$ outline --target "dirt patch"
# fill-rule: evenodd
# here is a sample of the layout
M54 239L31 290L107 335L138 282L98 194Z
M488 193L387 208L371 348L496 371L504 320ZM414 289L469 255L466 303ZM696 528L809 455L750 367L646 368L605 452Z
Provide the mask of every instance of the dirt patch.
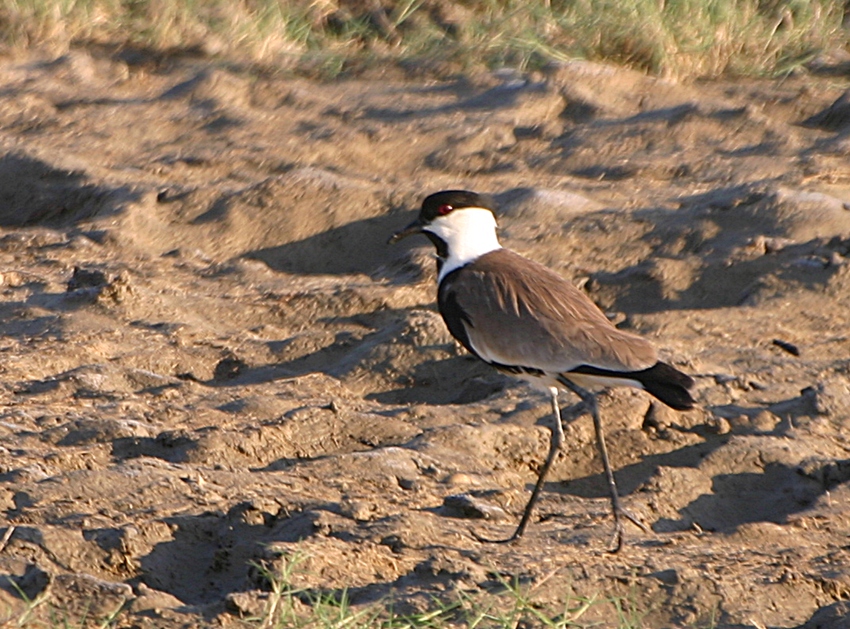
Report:
M158 73L126 68L106 57L93 60L84 86L74 77L81 52L50 62L17 58L0 63L2 138L0 161L0 372L0 506L9 536L0 550L0 614L19 619L29 598L44 595L68 619L114 617L118 627L238 626L268 599L269 582L257 565L274 568L298 553L304 560L297 586L329 593L347 587L355 605L393 595L399 608L422 609L433 596L489 589L495 574L517 575L545 602L572 596L629 596L647 626L840 627L850 586L846 539L850 472L847 308L850 244L850 172L841 129L802 123L835 102L846 87L817 77L683 85L587 63L566 64L539 76L496 74L434 84L253 78L179 59ZM621 326L651 337L665 358L696 377L699 409L681 414L657 407L639 391L611 391L599 399L623 500L652 530L629 530L628 545L618 557L604 554L611 524L590 421L566 401L567 443L543 492L537 520L520 546L481 545L469 530L495 537L511 532L547 448L548 406L543 398L463 354L434 310L434 265L426 242L385 246L428 191L461 186L496 196L505 244L551 266L583 287ZM586 619L612 623L614 610L599 607Z

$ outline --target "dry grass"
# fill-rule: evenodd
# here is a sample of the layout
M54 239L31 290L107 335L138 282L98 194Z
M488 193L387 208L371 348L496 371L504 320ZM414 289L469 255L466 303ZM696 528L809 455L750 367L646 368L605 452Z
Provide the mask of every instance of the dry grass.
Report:
M483 629L515 629L519 627L537 627L555 629L588 629L605 625L613 629L639 629L645 626L643 613L636 605L634 592L612 597L600 595L589 597L578 596L564 583L560 604L541 598L536 585L522 584L519 580L495 575L491 591L459 592L439 598L435 597L424 611L405 613L396 609L392 597L368 605L353 606L346 590L323 591L297 587L292 583L298 579L304 555L282 557L275 570L259 565L254 566L267 584L261 612L252 617L242 617L239 622L247 629L450 629L461 627ZM106 629L135 625L125 603L117 605L110 613L100 616L86 612L72 613L55 603L47 590L31 600L14 582L9 580L21 599L22 608L14 613L7 610L0 611L0 626L24 629ZM706 623L694 625L694 629L711 629L715 626L713 613L708 613Z
M269 67L331 75L387 63L399 63L411 67L455 71L477 66L535 67L552 60L579 57L612 61L665 76L699 77L725 74L775 74L800 65L825 48L846 44L845 0L464 0L208 0L0 0L1 43L7 50L37 46L59 52L68 47L93 43L140 47L159 52L192 50Z
M448 629L458 627L485 629L514 629L518 627L536 627L556 629L583 629L598 626L600 621L585 618L591 610L604 612L612 629L638 629L643 626L643 616L629 597L579 597L568 591L562 604L556 605L540 601L533 586L522 585L516 580L495 577L500 586L493 592L457 593L449 600L434 598L428 610L407 614L394 610L392 600L388 599L366 607L355 608L351 606L347 592L320 593L292 587L292 579L299 569L300 556L296 555L281 562L276 572L261 570L268 581L270 592L264 612L258 617L244 620L248 626L263 629L307 628L314 629L348 628L365 629Z

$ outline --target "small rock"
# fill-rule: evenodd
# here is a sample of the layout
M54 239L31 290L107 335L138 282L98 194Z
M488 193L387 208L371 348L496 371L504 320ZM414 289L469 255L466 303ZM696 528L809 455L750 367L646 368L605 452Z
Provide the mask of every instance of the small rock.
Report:
M827 491L838 485L847 481L850 477L850 461L846 460L842 460L826 459L818 457L811 457L802 461L797 467L797 472L806 477L811 478L820 482L824 490Z
M228 516L236 516L245 524L252 526L261 526L265 525L268 514L248 503L243 502L234 507L228 512ZM203 478L199 476L198 479Z
M49 442L64 446L73 445L77 446L95 443L109 443L121 439L151 437L151 432L147 426L137 421L106 418L80 418L43 432L42 439Z
M233 355L230 355L219 361L214 370L213 378L217 381L224 381L237 378L248 366L244 361Z
M6 271L0 274L0 286L6 286L16 288L24 285L27 283L27 279L20 273L16 271Z
M720 417L711 417L705 424L707 429L711 432L718 435L728 434L732 429L730 422L726 418Z
M847 415L850 410L850 386L842 379L837 378L820 382L814 387L814 394L815 406L818 413L825 416L842 417Z
M461 472L457 472L448 476L445 480L445 484L451 487L462 487L469 486L472 482L472 478L467 474Z
M772 344L794 356L800 356L800 352L799 348L795 345L789 342L778 339L773 339Z
M766 410L762 410L752 417L744 414L730 420L729 423L733 432L740 435L751 434L755 435L762 434L771 434L782 420L777 415Z
M111 305L122 303L133 291L128 273L122 270L119 274L110 278L105 272L97 269L86 269L82 267L75 267L71 278L67 284L67 291L69 298L105 305Z
M397 478L397 481L400 488L410 491L418 489L418 484L415 479L403 478Z
M380 544L388 547L395 553L400 553L407 545L402 536L395 534L391 534L381 539Z
M768 237L760 234L751 240L752 246L763 254L769 254L776 253L781 251L790 245L795 244L794 240L788 238L774 237Z
M680 581L679 575L676 569L665 569L667 570L662 570L651 573L648 576L655 578L665 585L678 585Z
M130 383L142 389L154 389L168 387L179 386L180 382L178 379L156 373L152 371L144 369L131 369L126 370L125 376Z
M226 596L226 605L228 610L241 616L260 617L265 610L266 602L268 594L256 590L245 592L232 592Z
M359 522L367 522L374 519L376 509L374 504L360 500L345 502L342 506L342 514Z
M729 374L716 374L713 376L716 384L726 384L737 380L737 376Z
M164 609L175 609L183 606L184 603L171 594L154 589L141 582L137 588L138 597L132 603L131 609L135 613L146 611L156 611Z
M652 401L644 414L640 429L648 433L654 433L664 438L667 434L670 427L681 424L681 419L676 412L664 405ZM636 418L640 415L633 414Z
M443 504L443 512L450 517L477 519L498 520L503 518L507 515L503 509L497 506L489 504L468 494L458 494L445 497Z
M821 608L813 614L811 618L800 628L802 629L850 629L850 602L846 601L841 601Z
M100 288L109 283L106 275L103 271L96 269L86 269L82 267L76 266L73 271L72 277L67 283L67 292L72 292L88 288Z
M480 583L486 579L486 570L457 551L447 550L422 561L414 567L414 572L418 577L426 578L449 579L455 581L465 581L471 583Z

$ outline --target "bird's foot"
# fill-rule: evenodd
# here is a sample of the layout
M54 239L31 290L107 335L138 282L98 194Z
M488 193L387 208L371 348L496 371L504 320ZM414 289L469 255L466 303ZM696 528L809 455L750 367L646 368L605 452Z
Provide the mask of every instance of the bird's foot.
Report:
M617 554L621 549L624 542L624 532L622 523L618 518L615 522L614 531L610 542L609 543L607 552L611 554Z
M498 544L506 544L516 542L521 539L522 533L519 531L515 531L510 537L502 539L491 539L482 536L470 528L470 533L479 543Z
M620 510L620 514L629 520L639 528L645 533L649 533L650 529L638 518L632 513L628 510L621 507Z
M609 547L608 552L612 554L618 553L623 547L625 530L624 532L623 518L628 519L645 533L649 533L649 528L639 519L627 509L617 506L613 511L615 524L614 530Z

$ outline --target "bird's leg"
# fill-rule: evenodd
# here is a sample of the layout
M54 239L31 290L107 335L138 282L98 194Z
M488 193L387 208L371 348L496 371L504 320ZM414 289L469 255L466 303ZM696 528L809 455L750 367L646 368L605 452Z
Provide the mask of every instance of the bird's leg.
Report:
M604 438L604 433L599 414L595 395L591 392L579 387L565 377L559 381L574 393L579 396L592 417L595 431L598 449L603 465L611 499L611 503L615 526L614 534L612 538L610 552L615 553L621 549L623 543L624 531L621 516L627 518L644 531L647 531L646 526L632 514L621 506L619 497Z
M544 484L545 479L564 440L564 434L562 420L558 400L558 389L553 386L550 390L554 421L551 431L549 453L540 471L532 493L527 503L518 527L509 540L514 540L519 538L523 535L531 517L532 511Z
M474 533L473 534L480 542L508 543L517 540L523 535L532 515L533 509L544 484L546 476L564 440L564 434L562 420L558 400L558 388L550 387L551 401L554 417L554 423L551 429L550 446L548 455L540 471L534 488L524 510L521 520L516 530L509 538L501 540L491 540L481 537Z

